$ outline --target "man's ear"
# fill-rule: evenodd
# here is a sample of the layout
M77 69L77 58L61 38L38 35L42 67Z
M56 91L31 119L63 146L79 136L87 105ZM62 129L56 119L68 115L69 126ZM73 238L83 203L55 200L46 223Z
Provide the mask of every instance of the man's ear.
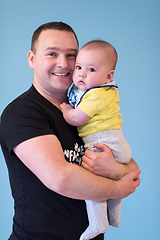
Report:
M34 55L33 51L30 50L27 55L28 59L28 61L30 68L34 69L34 59L35 55Z
M116 71L112 70L108 73L106 80L107 81L104 83L108 83L112 81L114 74L114 72Z

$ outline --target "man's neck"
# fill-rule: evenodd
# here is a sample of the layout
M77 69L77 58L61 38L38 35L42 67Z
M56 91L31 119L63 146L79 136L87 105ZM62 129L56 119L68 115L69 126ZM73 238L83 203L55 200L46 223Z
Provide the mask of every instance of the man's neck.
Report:
M45 89L37 86L33 81L33 85L40 94L54 105L58 108L60 109L60 104L64 103L62 102L67 102L67 90L65 91L57 91L57 90L56 88L54 92L54 89L52 93L51 93Z

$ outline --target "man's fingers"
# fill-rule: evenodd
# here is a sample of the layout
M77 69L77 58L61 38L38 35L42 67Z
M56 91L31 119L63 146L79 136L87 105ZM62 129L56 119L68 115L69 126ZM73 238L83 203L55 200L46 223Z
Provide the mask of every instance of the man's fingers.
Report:
M131 174L134 181L136 181L138 179L141 172L141 170L139 169L138 169L134 170L134 171L129 174Z
M135 170L133 172L129 173L132 179L133 179L135 191L134 189L135 192L136 188L140 185L140 180L139 176L141 172L141 170L139 169Z
M83 155L83 160L86 161L87 161L89 157L89 159L93 158L94 154L95 156L95 152L88 150L86 150L85 153L84 157Z
M82 160L81 166L86 169L89 170L89 166L83 161Z
M136 185L136 187L135 188L139 186L140 184L140 178L138 178L135 180L134 181Z
M81 166L86 169L90 171L92 171L92 166L91 159L87 156L86 158L85 154L82 158L82 161ZM87 151L91 153L93 152L89 151Z
M110 150L105 144L101 143L95 143L94 146L96 148L100 150L102 151L100 152L107 151L109 150L110 152Z

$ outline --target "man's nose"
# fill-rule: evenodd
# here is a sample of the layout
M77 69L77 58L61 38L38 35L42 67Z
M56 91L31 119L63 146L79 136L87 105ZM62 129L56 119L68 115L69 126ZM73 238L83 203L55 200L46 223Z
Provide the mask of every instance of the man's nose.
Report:
M65 68L69 65L68 64L66 56L62 54L62 55L59 56L57 60L57 66L60 67Z

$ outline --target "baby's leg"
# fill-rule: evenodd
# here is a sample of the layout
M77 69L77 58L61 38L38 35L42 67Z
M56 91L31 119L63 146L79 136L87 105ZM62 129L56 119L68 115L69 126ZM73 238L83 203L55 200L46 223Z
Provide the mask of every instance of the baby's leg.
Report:
M108 213L108 217L109 225L111 225L115 227L120 227L121 221L121 200L112 199L108 199L110 200L107 200L107 204L108 210L107 208Z
M131 151L130 147L125 139L121 130L109 130L111 131L107 131L106 137L107 135L106 142L105 141L105 139L103 139L103 143L104 143L110 148L113 154L114 158L117 162L123 163L127 163L130 161L131 157ZM107 199L108 217L109 225L111 225L115 227L119 227L121 223L121 200L109 199L108 201Z
M98 151L94 148L93 143L103 143L107 145L111 150L113 154L115 160L121 163L127 163L130 161L131 157L131 149L123 135L122 130L110 130L108 131L100 132L89 136L84 138L83 139L85 143L85 147L95 152ZM109 199L111 200L107 200L107 211L109 224L113 226L118 227L120 226L121 204L121 200Z
M89 222L89 226L88 227L82 235L81 234L80 240L88 240L93 238L98 235L107 231L109 225L107 215L107 201L102 201L100 202L96 201L86 200L86 205L88 217Z

